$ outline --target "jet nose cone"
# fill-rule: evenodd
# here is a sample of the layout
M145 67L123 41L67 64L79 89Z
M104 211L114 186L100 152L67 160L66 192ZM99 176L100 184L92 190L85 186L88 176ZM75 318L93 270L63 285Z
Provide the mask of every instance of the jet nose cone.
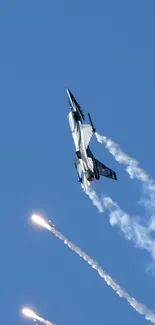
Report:
M66 91L68 95L70 95L70 91L69 88L66 88Z
M70 88L66 88L66 91L69 98L70 100L72 97L72 95L69 89Z
M71 104L73 100L74 102L74 98L70 90L68 89L70 88L66 88L66 91L70 102Z
M66 90L69 102L72 107L72 98L70 90L67 88L66 89Z

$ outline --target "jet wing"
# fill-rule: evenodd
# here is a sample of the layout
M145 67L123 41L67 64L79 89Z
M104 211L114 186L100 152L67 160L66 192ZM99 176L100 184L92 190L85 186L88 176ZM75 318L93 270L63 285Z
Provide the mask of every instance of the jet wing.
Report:
M87 124L81 124L81 128L82 136L83 141L86 148L86 150L90 142L91 138L93 134L93 130L91 125Z
M117 177L115 172L103 164L99 161L95 159L99 174L99 175L107 177L112 179L117 180Z

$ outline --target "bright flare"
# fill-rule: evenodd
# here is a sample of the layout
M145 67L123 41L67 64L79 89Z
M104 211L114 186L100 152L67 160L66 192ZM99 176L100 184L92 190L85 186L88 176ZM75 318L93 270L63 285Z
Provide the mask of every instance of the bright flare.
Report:
M33 216L32 214L32 218L31 216L33 222L49 230L50 232L52 227L40 216L35 214Z
M47 229L63 242L67 246L79 256L88 263L91 267L97 271L100 277L104 279L107 284L116 292L119 297L124 298L139 314L143 314L146 320L148 320L155 324L155 314L151 311L144 305L140 303L132 297L131 298L127 292L126 292L115 282L113 280L98 264L97 262L96 262L77 246L74 244L66 237L61 233L54 228L55 227L50 227L44 220L44 219L38 216L31 216L33 217L33 221L40 224ZM46 325L50 325L48 324L46 323ZM39 318L34 317L37 319Z
M25 316L30 318L34 318L37 319L37 315L31 310L27 308L24 308L22 311Z
M23 314L27 317L32 318L41 322L45 324L46 325L55 325L50 322L51 321L46 320L43 318L34 313L33 311L27 308L23 308L22 311Z

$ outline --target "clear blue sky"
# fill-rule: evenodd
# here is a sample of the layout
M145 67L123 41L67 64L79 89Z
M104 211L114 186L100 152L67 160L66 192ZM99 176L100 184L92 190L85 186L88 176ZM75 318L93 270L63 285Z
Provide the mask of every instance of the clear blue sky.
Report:
M0 214L0 254L1 258L0 269L0 324L33 324L32 320L25 319L20 314L20 308L25 305L33 306L38 313L58 325L111 324L141 325L147 322L114 293L92 269L58 240L48 232L31 225L29 215L36 210L44 214L53 221L57 228L102 265L105 270L130 294L153 309L155 308L155 283L151 273L146 273L146 267L151 258L146 252L134 247L131 242L127 242L117 229L110 226L108 213L99 214L86 195L81 191L73 165L74 147L69 128L67 117L69 109L65 88L69 87L86 112L90 112L98 132L112 138L129 154L141 162L141 166L148 170L151 175L155 176L154 164L155 158L154 149L155 89L155 1L151 0L110 0L83 1L59 0L7 1L1 0L0 5L0 156L0 191L1 195ZM117 172L118 182L102 179L94 185L98 194L104 193L109 195L120 204L122 208L130 213L137 213L144 217L144 211L136 205L141 189L138 181L130 181L122 166L117 163L104 147L98 144L94 139L91 146L95 156Z

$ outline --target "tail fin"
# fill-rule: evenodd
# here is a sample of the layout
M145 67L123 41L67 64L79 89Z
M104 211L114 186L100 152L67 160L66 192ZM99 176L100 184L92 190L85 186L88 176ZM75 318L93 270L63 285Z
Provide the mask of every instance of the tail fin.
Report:
M115 172L108 167L103 164L99 161L95 159L96 166L98 170L99 174L99 175L104 176L110 178L114 180L117 180L117 176Z
M95 134L96 130L94 127L90 114L88 113L89 120L92 127L93 132L94 132Z

